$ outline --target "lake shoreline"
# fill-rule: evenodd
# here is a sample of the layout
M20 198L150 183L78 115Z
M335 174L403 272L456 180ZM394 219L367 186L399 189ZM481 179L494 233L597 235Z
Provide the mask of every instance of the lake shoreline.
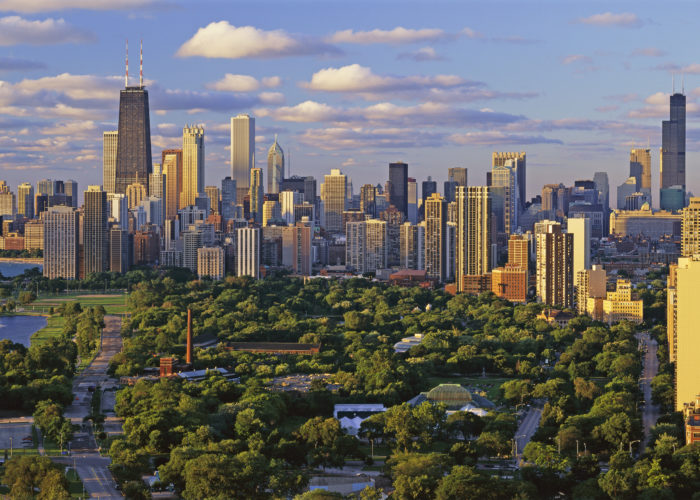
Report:
M32 264L43 265L43 258L39 258L19 257L15 258L9 257L0 257L0 263L13 263L28 264Z

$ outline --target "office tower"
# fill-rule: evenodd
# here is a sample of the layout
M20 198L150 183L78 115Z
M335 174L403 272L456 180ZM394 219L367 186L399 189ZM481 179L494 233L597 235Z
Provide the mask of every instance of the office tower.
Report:
M408 211L407 205L408 199L408 184L408 164L401 162L389 163L390 200L389 198L390 205L394 205L406 218Z
M50 279L58 278L69 279L77 279L79 275L79 213L71 207L61 206L49 207L44 216L44 251L43 276Z
M17 211L18 215L31 219L34 218L34 189L31 183L25 182L18 186L17 191Z
M16 201L15 195L5 181L0 180L0 216L9 219L14 219L17 212Z
M587 218L567 218L567 232L574 235L573 246L573 270L574 276L580 271L590 268L590 250L591 228L591 221Z
M38 249L43 250L44 240L44 224L42 219L34 219L26 222L24 227L25 249L29 250Z
M70 179L63 182L63 192L73 208L78 208L78 182Z
M139 205L144 210L146 217L146 223L151 224L159 228L163 227L163 206L162 199L157 197L150 196L143 199Z
M128 202L128 208L131 210L137 207L141 202L147 195L147 191L146 186L138 182L136 182L126 187L125 191Z
M407 183L407 194L408 192L407 209L408 210L407 217L408 221L412 224L417 224L418 218L418 208L417 187L417 183L415 179L409 177Z
M458 185L455 181L444 181L444 196L449 204L450 203L454 202L456 198L455 190Z
M468 186L467 191L467 208L466 275L480 275L488 273L491 269L492 254L491 241L491 203L490 188L486 186Z
M182 149L170 149L162 151L162 172L165 184L164 187L164 217L167 219L174 219L179 208L183 208L180 203L182 188L182 172L183 154Z
M425 243L425 225L413 225L409 222L405 222L401 227L400 240L400 267L403 269L424 270Z
M296 205L300 205L303 203L304 197L303 193L289 190L280 191L279 195L281 214L281 218L290 226L294 224L297 220L294 211Z
M527 272L518 266L514 266L510 264L507 264L503 267L494 268L491 273L491 291L497 296L513 302L518 302L523 303L527 301L528 281L528 277Z
M399 266L400 262L400 228L405 220L405 214L392 205L380 214L380 219L387 223L386 230L387 258L387 267Z
M130 269L131 257L131 250L133 247L133 237L125 230L118 227L113 227L109 232L109 270L112 272L125 273Z
M193 205L198 194L203 191L205 184L205 167L204 160L205 156L204 145L204 131L202 127L195 127L185 126L183 130L182 171L182 189L180 205L185 206Z
M523 269L527 272L529 272L529 242L527 236L523 235L510 235L508 242L508 264Z
M148 190L148 195L152 197L157 197L163 199L165 198L165 182L167 182L164 177L160 163L153 163L153 172L149 175Z
M648 194L651 198L651 160L650 149L646 148L645 149L633 148L630 152L630 177L635 177L638 181L638 191Z
M518 226L518 217L521 204L519 198L519 189L517 185L517 172L514 160L506 160L503 165L493 167L491 173L491 190L493 210L496 218L496 227L498 232L502 232L509 234L514 233Z
M249 191L250 209L250 218L254 220L258 224L262 224L262 211L264 199L263 176L263 172L261 168L252 168L250 171Z
M37 182L37 188L36 195L47 195L51 196L55 194L54 189L55 183L50 179L43 179Z
M446 224L445 241L446 263L446 268L445 281L449 282L455 280L457 239L457 223L448 220Z
M689 205L683 209L682 217L681 236L681 255L685 257L692 257L693 255L700 254L700 197L691 197Z
M210 208L214 214L221 214L220 201L220 189L216 186L206 186L204 190L206 194L210 201Z
M236 276L250 276L256 279L260 279L261 237L261 232L260 228L245 227L237 229Z
M700 322L700 308L698 308L698 295L700 279L700 256L696 255L692 257L680 257L675 272L675 291L670 315L674 318L675 331L669 333L674 336L669 341L671 355L675 354L676 370L675 405L676 411L682 411L684 404L694 400L699 391L700 367L697 356L700 351L700 337L697 333L697 327Z
M361 274L374 272L378 269L383 269L387 267L387 222L375 219L371 219L363 221L347 223L346 254L346 266Z
M221 212L223 220L226 221L236 218L237 190L236 181L228 176L222 180L221 195Z
M107 201L107 193L101 187L92 185L84 193L83 238L85 277L92 273L100 273L108 270L109 258L109 246L108 225L109 209Z
M135 231L133 235L133 259L134 265L157 265L160 254L160 240L158 230L154 225L146 223L140 226L139 230Z
M338 169L331 169L330 175L324 175L324 182L321 186L321 198L323 206L323 219L322 224L329 233L343 233L345 228L343 226L343 213L347 207L348 178Z
M142 85L129 87L127 82L126 88L120 91L120 97L117 142L117 147L114 192L125 193L127 187L140 179L143 183L148 183L148 177L152 169L149 105L148 91Z
M255 165L255 119L246 114L241 114L231 118L231 141L230 145L231 161L231 178L236 181L237 189L237 199L242 201L249 190L250 184L250 171Z
M217 246L215 247L197 248L197 273L200 279L207 277L211 278L213 280L222 280L225 275L225 253L222 247Z
M303 203L294 205L294 219L296 222L300 221L304 219L304 217L308 218L308 221L312 222L316 220L315 206L305 201Z
M624 210L626 207L626 201L627 197L632 195L637 192L637 181L635 177L629 177L624 183L618 186L617 191L617 206L618 210Z
M603 236L607 236L609 233L609 223L610 205L609 184L607 172L596 172L594 175L593 180L598 191L598 198L599 202L602 206L603 212Z
M293 226L283 228L282 234L283 238L283 265L291 267L294 274L305 276L310 276L312 273L312 265L313 257L312 244L313 230L310 224L310 219L298 222Z
M467 168L461 167L449 167L448 170L448 181L454 182L459 186L468 186L467 179Z
M369 217L375 218L377 214L376 207L376 198L377 194L376 187L371 184L366 184L361 187L360 196L360 211L365 214L371 216Z
M195 198L194 206L203 210L207 217L210 215L211 209L211 201L209 197L206 192L199 192Z
M444 281L447 274L446 230L447 218L447 203L445 199L437 193L433 193L425 202L424 208L425 212L425 254L424 263L427 277L433 278L440 282Z
M536 224L536 244L537 252L536 279L538 300L551 306L568 307L573 307L573 234L561 232L561 224L551 221L543 221Z
M284 177L284 153L277 141L277 135L275 135L275 140L273 144L268 150L267 165L268 178L267 183L267 193L278 193L280 184Z
M432 180L432 179L429 175L427 180L422 182L422 200L423 204L422 211L424 214L425 210L425 205L426 201L432 194L437 193L437 182Z
M602 302L606 297L606 270L600 265L593 265L590 269L580 270L575 274L575 287L577 311L581 314L589 314L593 317L602 316Z
M103 188L109 193L114 193L116 184L116 165L118 145L118 131L104 131L103 135Z
M464 292L464 281L463 276L468 275L467 266L468 226L468 187L460 185L456 187L455 193L456 215L455 219L456 225L455 271L456 287L458 292Z
M107 198L109 206L109 217L113 218L118 224L121 229L128 230L129 226L128 221L128 216L129 210L128 203L128 199L125 194L115 193L108 193Z
M314 177L310 176L303 177L297 176L292 176L281 181L279 189L281 191L296 191L304 194L304 201L316 205L316 181Z
M190 226L195 226L203 222L207 218L207 213L203 210L195 206L189 206L178 211L178 217L180 224L180 232L188 231Z
M190 269L193 272L197 272L197 265L198 249L204 247L203 238L203 232L201 229L201 225L190 225L185 230L180 232L182 242L183 260L183 267Z
M670 98L670 119L662 121L662 146L660 152L660 209L673 211L682 209L685 204L686 174L685 156L686 136L686 96L681 93L674 93Z
M273 221L278 221L282 218L281 213L279 202L275 200L266 200L263 202L262 217L262 226L265 227L269 225Z
M518 186L518 198L521 210L524 209L527 198L526 181L526 152L493 152L492 157L492 167L503 166L510 160L510 164L515 173L517 188Z

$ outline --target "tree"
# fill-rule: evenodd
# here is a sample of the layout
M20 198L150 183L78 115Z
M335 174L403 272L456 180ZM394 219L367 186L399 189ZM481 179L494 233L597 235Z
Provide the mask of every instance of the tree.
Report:
M416 430L417 424L414 417L412 409L406 402L402 404L394 406L388 409L385 413L385 431L388 435L392 436L397 447L403 449L404 452L408 452L408 447L412 445L414 436L417 434Z
M62 408L57 404L50 400L46 400L38 402L34 414L34 422L46 436L58 443L66 443L72 438L73 432L73 427L69 420L65 419L63 416Z
M563 472L568 469L570 463L568 458L559 454L555 446L549 445L534 441L530 441L525 447L523 451L524 458L528 461L543 469L550 469L559 472Z
M593 436L608 442L613 450L617 450L620 446L628 443L632 430L632 420L624 413L615 413L604 422L593 429Z
M307 446L307 462L311 465L319 465L323 467L332 466L343 466L346 457L357 445L355 438L348 436L343 432L337 419L333 418L314 417L303 424L298 431L299 438Z
M67 481L61 472L61 468L52 462L48 457L32 456L17 456L9 460L5 465L5 471L2 482L10 487L10 494L12 498L34 498L35 492L39 491L38 499L65 499L70 498Z
M459 411L460 412L455 412L448 416L447 421L447 426L452 434L461 434L463 440L467 441L472 436L479 435L483 430L485 426L485 423L481 417L471 412Z
M509 500L513 498L515 493L511 483L493 478L481 473L472 467L462 466L453 466L449 474L440 480L439 485L435 493L435 500L460 500L470 498L476 498L486 500Z
M446 459L445 455L437 453L424 454L412 453L398 453L386 462L390 469L396 495L401 499L425 499L431 497L446 469Z

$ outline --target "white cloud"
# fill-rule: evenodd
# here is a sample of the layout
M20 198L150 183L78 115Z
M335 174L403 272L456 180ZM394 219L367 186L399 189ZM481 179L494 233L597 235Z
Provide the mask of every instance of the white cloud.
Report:
M401 27L397 27L391 30L386 30L376 29L369 31L354 31L350 29L336 32L329 37L329 41L333 43L370 44L401 44L430 41L442 40L452 36L439 29L409 29Z
M417 62L430 61L435 61L444 60L445 58L436 52L435 48L429 47L424 47L412 52L401 53L396 57L399 59L407 59L412 60Z
M453 75L419 76L409 76L401 77L375 75L370 68L355 63L344 67L323 69L313 74L310 82L303 83L302 87L312 90L335 92L379 92L426 87L438 87L447 88L465 85L469 82L460 77Z
M320 149L328 151L338 151L349 150L355 153L364 148L403 148L436 147L443 145L445 134L440 132L427 131L408 128L382 128L345 127L341 128L310 129L305 131L299 138L300 142L315 149Z
M574 63L581 63L592 64L592 57L579 54L573 54L575 55L570 55L563 58L562 63L566 65Z
M334 121L340 117L340 111L327 104L308 100L293 106L287 106L274 109L262 109L256 110L256 115L263 117L271 117L279 121L284 121L302 123Z
M116 10L137 8L155 4L156 0L0 0L0 11L11 11L25 13L49 12L70 9L103 10Z
M278 87L281 83L281 78L277 76L267 77L262 78L260 81L253 77L248 75L244 75L227 73L221 80L207 84L206 87L213 90L235 92L249 92L258 90L262 87Z
M258 95L260 100L263 104L278 105L284 103L285 99L283 94L279 92L263 92Z
M691 74L700 74L700 64L696 63L695 63L688 65L684 66L681 70L682 73Z
M519 134L508 134L498 131L489 131L487 132L471 132L459 134L453 134L448 137L449 141L456 144L465 145L469 144L484 145L511 144L562 144L562 140L552 139L542 136L531 136Z
M89 75L74 75L67 72L56 76L43 77L36 79L25 79L13 86L19 92L32 94L49 91L60 93L74 100L116 100L122 84L121 78L116 76L108 77Z
M266 31L250 26L235 27L226 21L213 22L197 31L193 37L188 40L177 50L176 57L188 57L199 56L209 58L225 58L229 59L250 58L270 58L305 55L340 53L337 48L312 38L289 34L283 30Z
M65 43L79 43L94 40L94 36L88 32L67 24L63 19L28 20L18 16L8 16L0 18L0 46L8 46L24 44L33 45L47 45Z
M604 12L606 13L597 14L584 18L579 18L576 22L583 24L602 26L636 27L642 26L643 22L636 14L627 12L621 13Z
M466 27L461 31L462 34L468 38L473 39L477 39L482 38L485 36L483 34L470 28Z

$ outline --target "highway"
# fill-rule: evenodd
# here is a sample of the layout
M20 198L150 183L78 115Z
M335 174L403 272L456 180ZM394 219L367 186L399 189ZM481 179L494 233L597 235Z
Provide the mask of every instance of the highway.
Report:
M657 405L653 404L652 399L651 381L658 372L659 365L657 355L658 344L656 340L651 338L649 332L644 332L636 334L644 353L642 374L640 378L640 385L644 401L642 409L642 421L644 434L644 438L640 447L640 454L649 443L651 428L655 425L659 415L659 409Z
M522 453L525 447L532 437L538 428L542 412L542 408L533 405L528 411L519 426L515 435L516 447L516 456L515 458L516 466L519 467L522 460Z
M89 388L99 386L103 389L118 386L118 380L108 377L107 370L110 359L122 349L121 328L121 318L117 316L105 316L105 327L102 338L102 347L98 355L83 372L75 377L73 384L74 402L65 409L65 416L71 419L72 423L80 426L80 430L75 433L71 446L73 456L54 459L55 461L75 468L91 498L110 499L120 499L124 497L115 488L115 482L109 469L110 459L100 455L89 423L83 425L83 418L90 413L90 404L92 393ZM113 417L109 419L109 434L120 431L121 422ZM103 396L103 402L109 402L113 406L114 397ZM108 414L111 408L105 408Z

